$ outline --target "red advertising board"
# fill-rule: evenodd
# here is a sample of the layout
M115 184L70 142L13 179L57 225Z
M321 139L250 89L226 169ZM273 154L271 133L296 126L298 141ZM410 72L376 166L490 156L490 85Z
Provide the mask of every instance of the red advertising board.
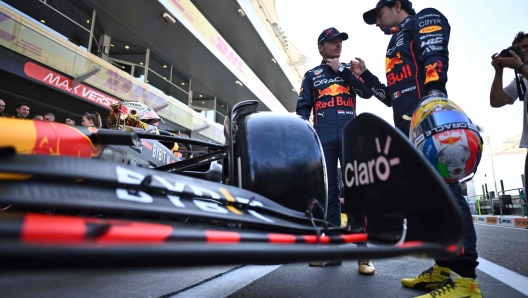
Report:
M72 88L73 80L65 76L31 62L26 62L24 66L24 73L28 76L45 84L77 96L83 99L103 107L110 109L110 105L121 101L102 92L81 83Z

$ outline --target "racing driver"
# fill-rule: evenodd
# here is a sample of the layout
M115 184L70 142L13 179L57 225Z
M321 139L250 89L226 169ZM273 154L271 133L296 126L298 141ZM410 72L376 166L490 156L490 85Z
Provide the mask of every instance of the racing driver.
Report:
M450 26L446 17L436 9L428 8L416 13L409 0L380 0L375 7L363 14L364 21L370 25L376 24L385 34L392 35L385 57L387 85L383 84L367 69L363 60L351 61L351 70L362 78L367 86L379 100L393 109L394 124L401 131L409 137L411 116L425 95L447 93L446 88L448 64L448 45L450 34ZM433 266L414 278L405 278L400 281L404 286L435 291L419 297L465 297L482 298L476 276L475 268L477 267L476 235L468 205L462 194L460 183L447 184L456 199L462 214L464 225L464 241L460 254L452 260L437 261Z
M340 226L341 221L340 186L338 175L338 159L342 160L342 127L356 116L356 94L363 98L369 98L373 95L360 80L345 64L339 62L343 41L348 39L348 34L340 32L334 28L328 28L321 33L318 39L318 48L323 60L321 64L305 73L299 95L296 111L303 119L308 120L313 110L314 127L322 144L326 165L328 184L328 198L327 221L335 226ZM363 274L374 274L374 268L370 260L358 261L358 271ZM341 261L310 262L310 266L321 266L340 265Z

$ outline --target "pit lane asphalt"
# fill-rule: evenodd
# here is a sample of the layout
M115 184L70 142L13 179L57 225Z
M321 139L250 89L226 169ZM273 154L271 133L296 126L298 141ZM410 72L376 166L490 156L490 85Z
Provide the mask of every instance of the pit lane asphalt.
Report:
M498 265L528 277L528 229L508 228L479 224L475 224L477 235L477 251L479 256Z
M360 275L357 271L357 262L347 261L340 266L317 268L310 267L306 264L291 264L283 266L233 294L229 297L235 298L248 297L392 297L412 297L425 294L427 291L414 290L403 287L400 282L401 277L413 277L432 265L434 261L407 257L394 259L373 261L376 271L375 275L371 276ZM528 278L528 230L481 225L475 225L477 233L477 248L480 257ZM477 269L479 285L484 297L527 297L494 278L493 272L489 275Z
M46 271L0 271L0 291L2 297L168 297L178 293L184 298L186 292L191 292L195 285L208 286L208 281L232 274L238 279L247 278L243 274L235 275L244 268L236 269L235 265L199 268L183 268L125 269L117 270L105 269ZM348 260L341 266L318 268L313 268L304 263L283 265L235 292L231 292L231 297L412 297L427 292L403 288L400 283L401 277L414 276L432 265L432 261L408 257L385 260L375 260L376 272L375 276L363 276L357 273L357 262ZM475 225L478 239L478 249L481 257L496 264L528 277L528 230L520 229L511 229L480 225ZM487 274L477 270L480 285L485 297L527 297ZM210 297L218 297L216 288L210 287Z
M300 297L304 298L317 297L414 297L428 293L428 291L414 290L403 287L400 282L401 277L412 277L432 265L432 261L407 257L391 260L378 260L373 262L376 267L376 273L372 276L360 275L357 271L357 262L348 261L339 266L320 268L313 268L305 264L293 264L285 265L229 296L231 298L254 297ZM477 271L480 288L484 297L513 298L526 296L486 274Z

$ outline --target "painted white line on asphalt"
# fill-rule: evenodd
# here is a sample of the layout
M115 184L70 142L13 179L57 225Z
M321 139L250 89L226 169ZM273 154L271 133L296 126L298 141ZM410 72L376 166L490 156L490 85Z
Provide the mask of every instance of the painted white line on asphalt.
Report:
M477 268L481 271L489 275L523 294L528 296L528 278L510 270L489 261L479 257L478 260L479 264Z
M280 267L281 265L260 266L254 265L248 265L229 272L219 277L177 294L170 298L187 298L185 297L193 298L197 297L204 298L215 298L226 297L232 294L257 280L258 279Z
M474 223L474 225L478 225L492 227L500 228L513 229L517 230L522 231L528 232L528 229L515 227L510 227L497 225L483 224L478 223Z

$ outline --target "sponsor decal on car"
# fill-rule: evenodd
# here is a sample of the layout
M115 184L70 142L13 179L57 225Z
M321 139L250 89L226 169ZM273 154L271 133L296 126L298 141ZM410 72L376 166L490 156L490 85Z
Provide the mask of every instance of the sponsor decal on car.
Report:
M245 205L263 207L263 203L253 198L249 199L240 197L233 197L226 188L218 188L218 192L214 189L204 188L193 184L183 183L169 177L164 177L157 175L150 175L149 179L156 187L165 188L168 192L181 193L185 191L193 194L198 197L209 197L214 200L209 201L197 199L187 199L183 200L177 195L166 194L167 199L177 208L189 208L186 204L190 203L199 209L206 212L224 214L233 213L239 215L243 214L241 211L230 205L226 207L214 201L224 198L227 202L236 202ZM116 189L116 196L121 200L137 202L138 203L149 204L154 202L153 196L144 191L121 189ZM147 176L130 169L119 166L115 166L118 182L125 184L141 185ZM265 217L253 210L247 210L248 213L254 217L267 222L273 222L273 220Z
M345 184L349 187L371 184L386 181L390 176L390 170L392 166L400 165L400 160L398 156L390 159L386 156L389 154L392 138L388 135L384 147L382 147L378 138L375 139L377 151L380 155L378 157L366 162L359 162L356 160L346 165L345 170ZM382 153L381 148L385 148Z
M26 135L26 139L18 143L18 150L26 151L31 154L61 156L70 156L82 158L93 158L100 154L102 147L95 134L99 131L95 127L72 126L60 123L53 122L33 121L25 121L15 124L18 133ZM20 122L14 119L6 118L7 127L10 127L9 121Z

